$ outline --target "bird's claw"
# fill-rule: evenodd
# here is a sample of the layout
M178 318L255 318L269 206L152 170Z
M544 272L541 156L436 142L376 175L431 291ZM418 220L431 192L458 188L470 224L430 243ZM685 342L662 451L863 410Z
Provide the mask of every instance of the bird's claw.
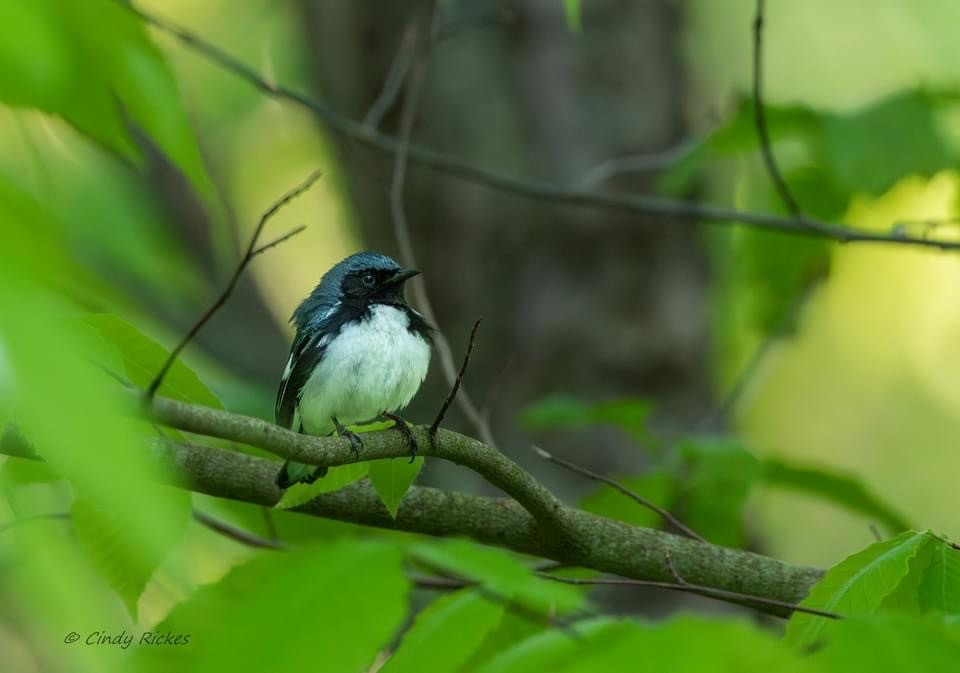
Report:
M418 453L419 447L416 437L406 421L401 417L395 414L389 413L383 413L384 417L394 422L394 428L402 434L406 440L410 448L410 463L413 463Z
M363 442L360 436L347 428L334 417L333 419L336 429L338 435L347 439L350 443L351 450L354 455L355 460L360 461L360 449L363 448Z

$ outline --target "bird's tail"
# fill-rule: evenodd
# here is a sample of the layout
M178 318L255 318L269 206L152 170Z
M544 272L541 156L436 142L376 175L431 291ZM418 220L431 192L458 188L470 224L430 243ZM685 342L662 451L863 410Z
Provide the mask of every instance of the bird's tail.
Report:
M304 483L309 484L324 476L327 472L327 467L305 464L287 460L283 465L276 477L276 484L281 490L297 483Z

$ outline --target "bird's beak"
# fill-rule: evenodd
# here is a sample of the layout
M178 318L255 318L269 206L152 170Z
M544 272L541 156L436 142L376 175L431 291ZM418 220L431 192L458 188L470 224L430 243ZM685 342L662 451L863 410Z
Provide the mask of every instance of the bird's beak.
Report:
M401 269L394 274L390 279L390 283L395 284L400 284L415 276L420 274L420 271L415 269Z

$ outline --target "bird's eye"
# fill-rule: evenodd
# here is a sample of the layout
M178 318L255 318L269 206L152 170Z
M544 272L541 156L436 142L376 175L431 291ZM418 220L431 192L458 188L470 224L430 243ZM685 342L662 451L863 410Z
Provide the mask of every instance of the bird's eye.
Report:
M361 280L364 286L370 288L374 287L375 283L375 279L374 274L368 273L362 276Z

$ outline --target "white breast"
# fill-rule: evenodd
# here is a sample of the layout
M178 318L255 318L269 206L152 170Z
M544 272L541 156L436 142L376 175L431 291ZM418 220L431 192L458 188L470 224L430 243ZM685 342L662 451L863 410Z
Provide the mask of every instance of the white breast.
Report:
M368 317L360 322L346 326L327 346L325 355L304 386L298 410L306 433L320 435L328 434L334 429L330 418L335 415L344 425L369 420L385 412L395 412L406 406L418 390L427 373L430 357L430 345L422 337L409 331L409 319L404 311L390 306L380 305L372 308Z

